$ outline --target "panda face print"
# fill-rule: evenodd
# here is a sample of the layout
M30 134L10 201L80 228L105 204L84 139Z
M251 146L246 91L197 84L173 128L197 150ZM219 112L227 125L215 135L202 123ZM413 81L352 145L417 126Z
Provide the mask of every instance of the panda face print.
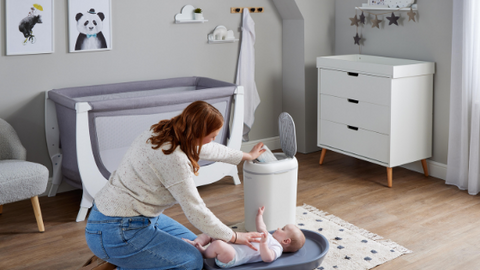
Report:
M105 18L103 13L99 12L100 13L95 13L95 12L92 8L90 11L85 14L79 13L76 15L77 25L77 30L81 33L87 35L94 35L102 31L103 29L103 19Z

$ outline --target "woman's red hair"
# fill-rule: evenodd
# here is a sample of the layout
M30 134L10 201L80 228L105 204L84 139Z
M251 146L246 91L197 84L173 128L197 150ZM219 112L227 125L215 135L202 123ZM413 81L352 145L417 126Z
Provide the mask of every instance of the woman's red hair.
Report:
M203 101L195 101L185 108L181 114L169 120L162 120L158 123L151 126L153 134L147 141L151 143L153 149L157 149L166 143L171 143L171 148L162 150L164 154L169 155L179 146L191 162L194 174L198 174L199 167L198 163L199 159L199 154L201 150L203 138L209 134L219 129L223 126L224 120L222 115L215 107L208 103Z

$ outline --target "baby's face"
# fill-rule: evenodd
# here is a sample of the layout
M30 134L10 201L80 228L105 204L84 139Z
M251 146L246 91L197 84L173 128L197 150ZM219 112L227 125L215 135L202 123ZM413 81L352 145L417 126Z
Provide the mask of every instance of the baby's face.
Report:
M282 228L278 228L272 235L276 240L280 242L291 237L292 236L294 231L299 229L294 225L292 224L288 224Z

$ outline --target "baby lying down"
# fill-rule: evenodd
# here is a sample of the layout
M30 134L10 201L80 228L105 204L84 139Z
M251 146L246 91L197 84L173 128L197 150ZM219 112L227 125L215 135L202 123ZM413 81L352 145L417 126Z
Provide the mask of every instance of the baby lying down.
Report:
M197 248L202 254L204 258L214 258L217 265L222 268L228 268L248 263L252 263L262 261L267 262L271 262L280 257L283 252L296 252L305 244L305 237L302 231L294 224L290 224L278 229L271 234L266 230L266 226L263 220L263 214L265 207L259 207L256 219L257 231L263 233L262 237L258 239L258 243L252 243L256 249L255 250L245 245L239 245L227 243L221 240L216 240L205 234L200 234L193 242L187 239L183 239ZM209 243L208 247L204 247Z

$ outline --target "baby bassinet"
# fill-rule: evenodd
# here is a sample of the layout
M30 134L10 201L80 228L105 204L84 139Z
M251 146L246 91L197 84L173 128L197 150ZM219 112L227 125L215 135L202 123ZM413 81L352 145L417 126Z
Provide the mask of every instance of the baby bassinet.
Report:
M48 196L55 196L62 179L74 187L83 188L81 207L76 221L84 220L96 194L107 182L110 175L116 168L133 140L143 131L163 119L169 119L177 115L190 103L197 100L203 100L215 106L224 116L225 124L215 141L236 149L241 149L243 118L243 87L233 84L203 77L184 77L167 79L56 89L46 92L46 140L53 167L53 182ZM240 183L236 166L219 162L215 163L200 161L199 175L195 179L197 186L209 184L219 180L228 175L232 176L236 185Z

